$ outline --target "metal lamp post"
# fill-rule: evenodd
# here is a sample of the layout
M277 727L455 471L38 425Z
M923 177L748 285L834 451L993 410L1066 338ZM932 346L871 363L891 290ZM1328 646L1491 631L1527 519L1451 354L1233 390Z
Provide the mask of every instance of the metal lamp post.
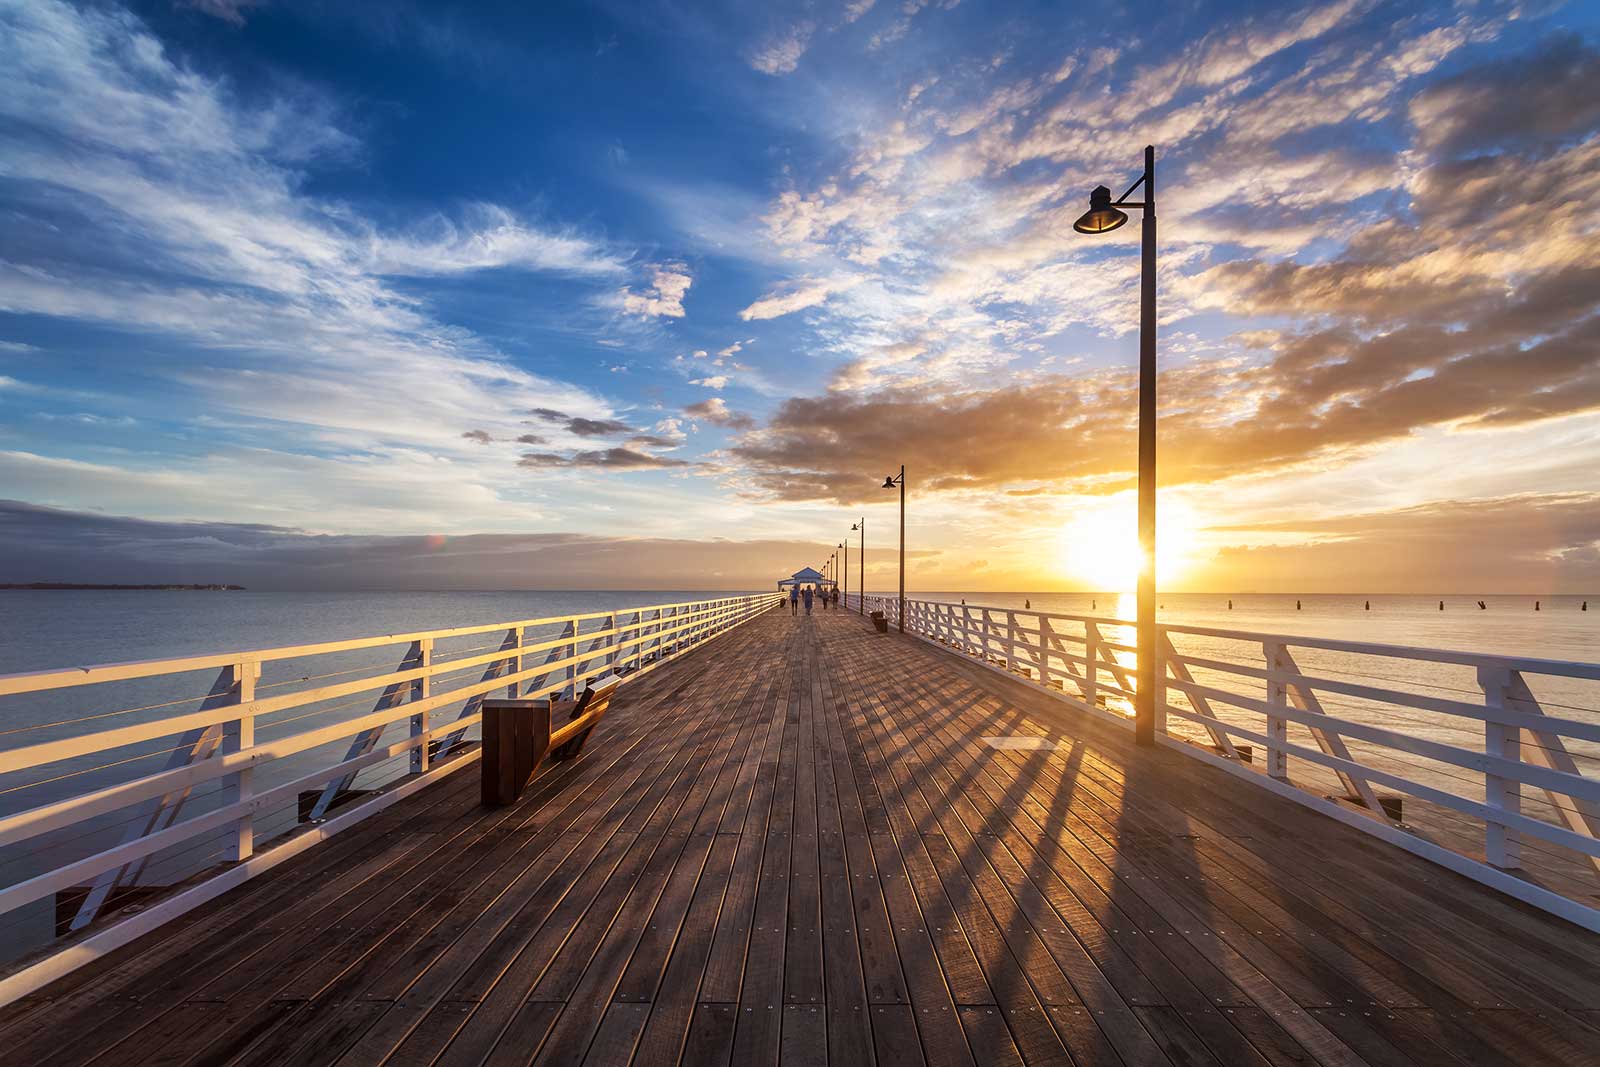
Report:
M838 552L842 562L842 580L841 584L842 594L846 599L846 609L847 607L848 585L848 547L847 542L841 542L838 546Z
M1156 256L1155 149L1148 145L1144 151L1144 173L1113 203L1108 187L1099 186L1090 193L1090 209L1073 224L1077 233L1102 234L1122 226L1129 218L1119 207L1142 209L1142 228L1138 480L1138 530L1140 557L1136 594L1137 654L1135 708L1136 743L1153 746L1155 732L1156 624ZM1143 185L1144 201L1131 203L1127 198Z
M905 626L905 468L903 464L898 475L886 477L882 488L893 488L898 486L900 490L900 533L899 556L899 596L898 631L904 634Z
M861 535L860 553L858 557L858 614L864 615L864 579L865 523L864 515L857 524L853 524L852 531L859 531Z

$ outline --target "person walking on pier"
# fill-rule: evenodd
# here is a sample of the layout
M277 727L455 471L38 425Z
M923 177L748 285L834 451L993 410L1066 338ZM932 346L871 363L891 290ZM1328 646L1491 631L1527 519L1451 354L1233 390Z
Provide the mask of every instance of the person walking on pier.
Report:
M791 615L795 617L798 613L798 605L800 597L800 590L798 584L790 586L789 600L791 609Z
M812 614L814 595L812 586L805 586L803 593L803 597L805 610L805 614L809 616Z

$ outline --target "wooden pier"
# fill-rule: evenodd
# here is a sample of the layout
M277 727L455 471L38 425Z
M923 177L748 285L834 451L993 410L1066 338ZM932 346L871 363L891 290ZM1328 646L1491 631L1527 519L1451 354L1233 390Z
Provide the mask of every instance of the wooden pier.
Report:
M782 607L624 685L580 760L550 766L513 807L481 808L476 773L457 773L12 1005L0 1017L2 1058L17 1064L625 1064L1373 1064L1578 1065L1600 1062L1600 937L1175 751L1135 748L1131 735L958 656L837 611L796 620Z

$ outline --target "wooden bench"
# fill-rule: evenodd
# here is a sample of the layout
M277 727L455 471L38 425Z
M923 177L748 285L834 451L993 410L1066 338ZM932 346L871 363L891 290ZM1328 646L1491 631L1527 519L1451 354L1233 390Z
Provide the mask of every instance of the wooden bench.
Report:
M547 699L488 699L483 702L483 750L481 764L481 800L486 807L506 806L517 801L547 755L556 761L577 758L590 734L606 713L621 679L612 675L586 687L576 701L551 701ZM552 722L564 720L563 725L552 731Z
M558 718L564 713L569 721L551 734L552 758L556 760L569 760L578 756L590 734L605 715L621 680L613 674L590 684L575 703L556 706L555 714Z

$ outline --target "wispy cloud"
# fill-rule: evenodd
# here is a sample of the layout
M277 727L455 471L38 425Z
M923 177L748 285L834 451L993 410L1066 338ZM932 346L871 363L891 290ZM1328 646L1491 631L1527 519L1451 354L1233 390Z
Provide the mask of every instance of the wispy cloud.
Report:
M628 288L619 293L622 310L629 314L650 317L682 318L685 314L683 301L694 280L686 268L678 263L653 268L651 284L638 291Z
M746 430L755 426L755 420L747 414L730 409L722 397L711 397L706 400L690 404L683 409L684 413L692 419L706 422L713 425L733 430Z
M245 13L249 10L263 5L266 0L177 0L177 6L193 9L215 17L236 26L244 26L246 19Z
M436 217L419 224L405 235L372 235L370 269L374 274L424 276L509 268L602 275L621 273L625 268L621 259L597 242L571 232L556 232L537 229L496 204L477 204L464 211L464 223Z
M788 27L768 39L748 56L752 68L765 74L778 75L793 73L809 45L816 26L810 22L801 22Z
M60 580L95 582L234 582L256 589L597 589L767 588L772 576L822 552L824 547L802 539L629 537L613 533L523 532L453 536L442 548L437 538L422 535L322 534L283 524L158 521L0 501L0 579L9 581Z
M756 321L776 318L823 304L833 294L847 290L858 283L859 279L847 276L824 279L803 279L763 296L739 312L740 319L746 321Z

